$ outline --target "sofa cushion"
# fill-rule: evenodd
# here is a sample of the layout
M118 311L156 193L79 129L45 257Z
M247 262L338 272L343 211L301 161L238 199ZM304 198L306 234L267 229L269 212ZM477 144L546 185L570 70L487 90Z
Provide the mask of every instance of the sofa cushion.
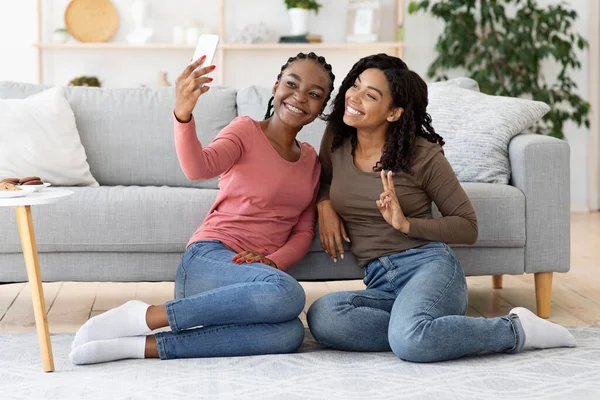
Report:
M173 109L175 101L175 88L110 89L82 87L64 87L64 93L75 115L77 125L92 174L101 185L126 185L194 187L217 188L217 180L191 182L182 174L175 150L173 128ZM210 91L201 97L194 112L199 138L203 144L209 143L220 131L236 117L236 90L231 88L212 87ZM0 82L0 98L23 98L51 87L43 85Z
M0 99L0 178L38 176L44 181L56 185L79 186L98 186L98 183L91 174L84 147L81 142L74 115L60 88L55 87L22 99Z
M178 251L157 253L141 252L72 252L40 253L39 256L44 282L59 281L110 281L114 282L165 281L175 281L178 266L184 253ZM516 274L523 273L525 248L455 248L455 252L467 276L475 275ZM364 270L357 265L354 257L350 254L343 260L334 263L325 252L311 252L287 272L298 280L325 280L358 279L364 278ZM0 253L0 282L26 282L27 278L23 256L19 253Z
M103 186L96 188L69 187L75 194L67 199L58 203L32 207L38 252L154 252L184 252L186 244L194 232L200 225L216 198L219 190L186 188L123 186ZM21 247L13 209L3 206L0 210L0 218L3 222L3 226L0 230L0 253L21 252Z
M477 215L479 232L477 241L473 246L455 245L451 247L524 247L526 243L526 235L525 222L526 218L525 199L523 192L512 186L506 185L479 183L469 183L463 182L461 184L471 201ZM434 217L440 217L439 212L434 204Z
M480 183L461 183L472 203L477 215L479 231L478 240L473 246L461 245L452 245L452 247L524 247L526 242L525 219L525 195L518 189L509 185L488 184ZM318 233L318 230L310 249L311 252L323 252ZM437 207L433 203L433 211L434 217L441 217ZM346 250L348 245L344 243Z
M444 151L457 176L461 182L476 182L508 184L510 177L510 164L508 154L508 144L513 137L525 131L545 115L551 108L542 102L516 98L489 95L451 85L430 85L428 111L432 118L432 124L437 133L445 139Z
M458 248L452 247L467 276L507 274L524 274L524 260L525 248L521 247L511 248L479 248L463 247ZM347 280L364 278L364 270L358 266L352 254L347 254L344 260L339 259L335 264L323 250L319 252L311 252L289 270L290 274L299 280ZM2 256L0 254L0 263Z

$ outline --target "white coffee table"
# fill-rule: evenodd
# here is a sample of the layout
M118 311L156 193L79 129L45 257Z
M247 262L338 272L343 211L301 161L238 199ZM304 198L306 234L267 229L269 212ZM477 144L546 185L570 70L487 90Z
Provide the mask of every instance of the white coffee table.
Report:
M27 273L32 293L32 299L36 325L40 346L43 368L45 372L50 372L54 371L54 364L44 298L35 237L31 211L31 206L35 206L54 203L65 199L74 194L70 190L55 188L46 188L41 191L29 194L25 197L21 197L0 199L0 207L5 207L10 206L15 207L16 215Z

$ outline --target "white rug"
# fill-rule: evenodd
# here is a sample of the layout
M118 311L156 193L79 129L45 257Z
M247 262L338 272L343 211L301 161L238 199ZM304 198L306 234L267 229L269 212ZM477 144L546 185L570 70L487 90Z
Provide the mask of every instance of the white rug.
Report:
M390 353L354 353L325 350L308 335L299 353L288 355L160 361L156 360L131 360L88 366L76 367L69 363L68 354L73 335L52 335L56 372L47 374L42 372L37 338L34 334L0 335L0 399L196 399L361 399L487 399L491 398L530 399L600 399L600 326L571 328L580 346L576 348L525 352L517 355L496 354L475 356L449 362L422 364L403 362Z

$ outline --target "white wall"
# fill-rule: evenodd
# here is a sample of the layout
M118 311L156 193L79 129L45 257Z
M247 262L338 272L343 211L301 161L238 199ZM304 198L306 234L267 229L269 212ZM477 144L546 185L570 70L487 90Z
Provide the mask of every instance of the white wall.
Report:
M44 74L46 83L64 84L77 75L97 75L106 87L153 85L159 71L167 71L172 83L191 56L190 51L128 51L122 50L100 51L52 51L44 50ZM36 52L28 45L35 41L34 0L0 0L0 80L36 82ZM173 25L194 22L215 32L217 28L217 0L175 0L169 1L151 0L154 25L156 29L155 42L171 42ZM250 84L271 85L282 65L290 55L288 51L273 50L264 52L250 51L227 52L224 62L226 85L240 88ZM249 23L265 22L274 32L275 37L287 33L287 14L282 0L226 0L226 38L231 41L238 29ZM421 13L415 16L405 15L405 60L412 69L424 76L428 66L435 57L434 45L443 28L441 22ZM587 210L588 130L569 124L566 129L566 136L571 146L571 205L573 210ZM324 8L311 22L312 32L323 36L325 41L338 42L344 37L346 0L323 0ZM64 9L69 0L43 0L44 8L43 30L44 40L49 42L52 30L63 25ZM370 52L345 52L338 50L320 51L333 66L338 85L356 59ZM120 27L113 41L122 42L132 25L128 12L132 0L113 0L120 14ZM589 17L588 0L569 0L570 6L580 14L577 29L584 37L588 37ZM381 40L393 40L393 0L383 0L384 7ZM588 100L588 54L581 53L582 69L572 75L584 98ZM540 4L556 4L562 0L539 0ZM552 66L547 66L546 71L556 71Z
M35 13L34 1L30 0L17 1L11 0L0 0L0 80L11 80L18 81L35 82L36 78L37 65L36 52L31 45L35 40L35 26L34 11Z

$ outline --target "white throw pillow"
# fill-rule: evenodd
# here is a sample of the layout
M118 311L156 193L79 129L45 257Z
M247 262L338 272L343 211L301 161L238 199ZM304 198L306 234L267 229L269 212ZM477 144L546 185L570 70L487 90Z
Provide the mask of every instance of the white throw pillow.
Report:
M429 105L427 109L432 118L432 124L435 130L445 140L444 151L460 182L475 182L508 184L510 177L510 165L508 153L509 142L515 136L524 132L549 111L550 107L546 103L522 99L487 95L479 92L450 85L428 85Z
M81 143L74 115L60 87L54 87L23 99L0 99L0 179L14 177L39 176L43 181L59 186L99 186L90 171L84 147Z

